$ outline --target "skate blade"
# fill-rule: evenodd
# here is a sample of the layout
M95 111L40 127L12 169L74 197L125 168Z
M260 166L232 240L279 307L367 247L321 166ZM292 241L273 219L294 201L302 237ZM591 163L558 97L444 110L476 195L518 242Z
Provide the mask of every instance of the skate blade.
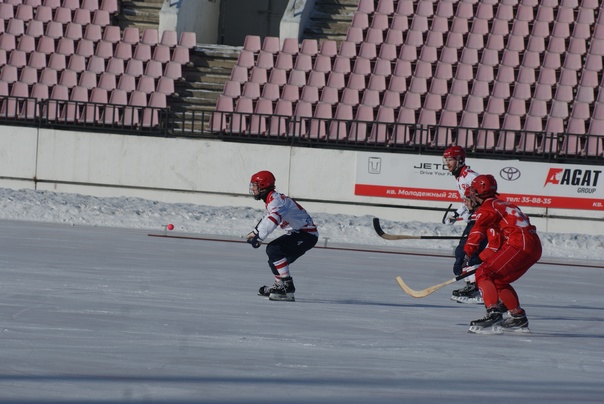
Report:
M502 326L502 328L505 333L520 334L530 334L531 332L529 328L527 327L523 327L503 328Z
M494 326L488 327L474 326L470 326L468 333L470 333L482 335L499 335L503 334L503 330L501 326L495 325Z
M473 298L463 297L451 296L451 300L458 302L456 303L465 304L484 304L484 302L482 298L481 297L477 298Z
M292 295L285 295L287 296L280 295L276 295L272 294L269 296L269 300L274 301L291 301L291 302L295 301L295 298L292 293Z

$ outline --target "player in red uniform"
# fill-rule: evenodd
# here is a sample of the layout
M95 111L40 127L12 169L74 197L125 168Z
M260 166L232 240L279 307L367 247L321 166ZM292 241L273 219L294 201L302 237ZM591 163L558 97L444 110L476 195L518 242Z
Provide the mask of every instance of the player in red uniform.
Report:
M318 230L312 219L305 209L288 196L275 191L275 177L270 171L261 171L252 175L250 182L250 193L257 200L263 200L266 205L266 214L256 226L254 230L248 234L247 241L255 248L259 248L263 240L278 227L288 233L270 242L266 248L266 252L269 258L269 266L274 275L275 279L273 286L261 286L258 295L267 296L270 300L291 301L295 300L294 296L295 288L289 269L289 265L316 245L318 238Z
M529 219L517 206L497 198L497 183L493 175L480 175L471 182L470 197L476 208L476 220L464 248L467 258L477 252L481 241L487 238L490 227L503 236L503 245L486 258L476 271L476 280L483 297L487 313L484 318L471 322L470 332L481 333L489 333L496 330L495 326L516 331L528 331L528 322L525 311L520 307L518 296L511 284L519 278L541 258L542 246L535 227L531 225ZM510 317L504 320L500 302L509 310Z

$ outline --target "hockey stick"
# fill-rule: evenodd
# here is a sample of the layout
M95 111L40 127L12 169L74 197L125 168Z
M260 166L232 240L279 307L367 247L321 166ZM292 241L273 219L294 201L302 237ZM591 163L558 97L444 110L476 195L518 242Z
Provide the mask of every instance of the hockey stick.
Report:
M443 224L446 224L446 219L449 212L452 206L452 203L451 203L446 210L443 216L442 221Z
M417 291L410 288L399 275L396 280L400 287L409 295L415 298L423 298L448 285L465 278L474 274L478 267L475 267L474 269L464 273L451 279L447 281L427 288L422 290Z
M397 235L389 234L385 233L382 229L378 218L373 218L373 225L376 232L379 236L385 239L390 240L415 239L461 239L461 236L424 236L402 235Z

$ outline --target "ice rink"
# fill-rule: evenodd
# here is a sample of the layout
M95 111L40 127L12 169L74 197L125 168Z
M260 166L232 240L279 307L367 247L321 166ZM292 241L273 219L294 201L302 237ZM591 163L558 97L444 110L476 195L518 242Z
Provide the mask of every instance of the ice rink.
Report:
M240 240L203 240L151 237L147 231L0 221L0 319L1 325L0 402L35 403L63 402L256 403L417 403L518 402L535 403L604 402L604 271L602 267L539 263L515 284L530 321L531 334L483 336L466 333L470 321L484 316L484 307L450 302L450 292L461 285L451 285L423 299L411 299L396 284L394 278L400 274L412 288L420 289L451 279L452 258L371 250L358 251L335 248L315 248L290 267L297 289L295 302L272 302L255 294L261 285L273 282L263 249L255 250Z

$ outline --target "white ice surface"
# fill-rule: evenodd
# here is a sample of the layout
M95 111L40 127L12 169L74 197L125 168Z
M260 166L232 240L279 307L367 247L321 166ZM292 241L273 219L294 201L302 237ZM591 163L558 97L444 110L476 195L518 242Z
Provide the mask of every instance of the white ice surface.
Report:
M528 312L532 334L484 336L467 334L468 322L484 315L484 308L477 305L460 305L448 300L454 284L420 300L406 296L393 280L400 274L411 287L420 289L452 278L451 261L448 250L429 240L390 242L377 238L371 227L371 217L315 215L324 235L330 237L327 249L323 242L291 266L297 290L295 303L271 302L255 294L259 286L272 281L263 249L254 250L240 238L261 215L260 210L165 204L135 199L105 199L27 191L3 191L1 200L0 243L0 402L33 402L292 403L334 403L601 402L604 395L604 304L601 288L604 283L603 267L562 265L539 263L515 284L523 306ZM417 234L450 233L450 227L389 222L394 232ZM210 241L163 236L162 225L173 222L177 228L167 236L218 238ZM601 248L602 238L586 237L588 241ZM406 253L419 248L432 249L419 255ZM337 241L350 250L332 247Z

